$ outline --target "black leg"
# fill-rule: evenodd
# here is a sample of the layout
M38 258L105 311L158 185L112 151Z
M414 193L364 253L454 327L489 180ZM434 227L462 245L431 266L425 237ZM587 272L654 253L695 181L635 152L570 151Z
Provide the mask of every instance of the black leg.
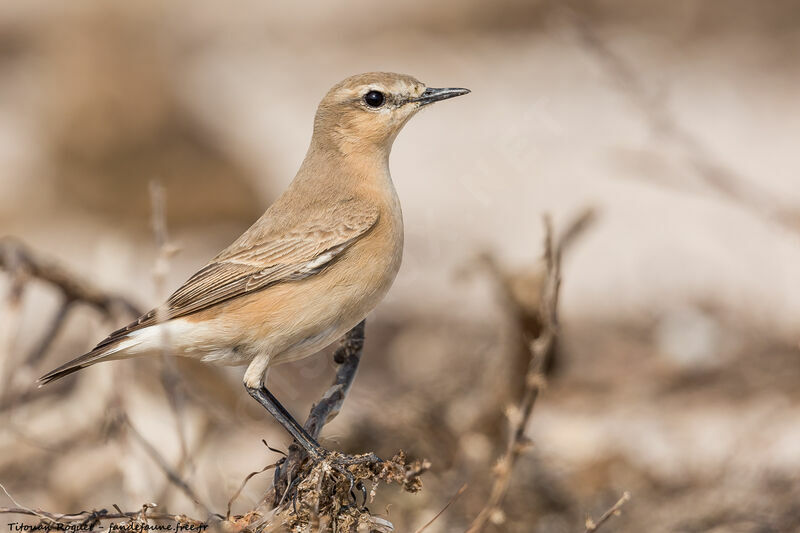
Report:
M331 455L303 428L263 384L260 388L245 387L249 394L268 410L279 423L293 436L295 440L309 455L315 462ZM356 456L349 456L341 453L329 458L337 465L350 465L374 462L382 462L373 452Z
M265 386L258 388L246 387L248 393L270 412L273 416L315 460L319 460L325 455L325 451L292 416L279 402Z

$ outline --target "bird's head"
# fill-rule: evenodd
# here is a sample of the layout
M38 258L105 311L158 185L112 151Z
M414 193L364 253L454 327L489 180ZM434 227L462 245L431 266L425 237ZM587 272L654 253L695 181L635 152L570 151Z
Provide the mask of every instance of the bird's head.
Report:
M315 142L321 142L345 154L357 152L378 151L388 153L395 138L406 122L424 106L442 100L469 93L469 89L457 88L429 88L411 76L392 73L376 72L352 76L333 86L320 103L315 119L314 132Z

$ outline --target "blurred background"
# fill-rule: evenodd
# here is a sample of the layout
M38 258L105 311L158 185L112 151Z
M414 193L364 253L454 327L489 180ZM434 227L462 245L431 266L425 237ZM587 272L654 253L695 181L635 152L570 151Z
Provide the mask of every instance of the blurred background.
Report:
M517 464L505 504L487 530L517 532L576 532L629 490L634 498L606 528L622 531L757 532L800 531L800 157L800 4L791 0L623 1L556 2L532 0L276 4L247 0L233 6L209 1L133 2L5 0L0 12L0 236L13 236L101 287L150 309L250 224L291 181L308 147L316 105L331 85L354 73L381 70L409 73L431 86L469 87L473 94L429 108L410 122L395 143L390 166L404 209L406 244L403 267L390 294L367 321L367 346L358 377L340 416L323 431L326 444L351 453L370 450L389 457L398 449L433 463L419 495L382 486L371 509L392 521L397 531L414 531L442 509L465 482L468 489L427 531L463 531L485 503L495 462L506 441L504 410L520 376L515 367L523 328L498 289L498 280L536 279L542 250L542 214L551 213L558 232L588 208L594 220L565 250L560 313L562 329L555 364L526 431L535 445ZM143 445L109 413L121 410L212 511L222 512L244 476L278 459L260 441L285 450L288 436L242 389L240 369L216 369L177 360L178 394L166 394L160 360L101 364L37 392L34 378L86 350L130 317L107 318L87 306L77 306L43 357L29 358L59 307L59 292L32 281L17 299L9 276L0 275L0 481L19 504L55 512L159 503L159 508L202 518L204 512L171 484ZM334 365L325 354L271 372L270 388L301 420L332 379ZM159 246L152 227L151 181L163 184L169 242L178 250L158 269ZM232 509L238 514L254 508L270 485L270 473L252 480Z

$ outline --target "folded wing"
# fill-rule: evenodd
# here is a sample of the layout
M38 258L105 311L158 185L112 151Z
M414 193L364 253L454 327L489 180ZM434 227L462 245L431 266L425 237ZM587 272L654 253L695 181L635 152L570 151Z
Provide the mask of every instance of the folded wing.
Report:
M351 199L334 207L327 212L315 210L317 214L313 219L294 224L289 228L262 227L256 236L250 231L197 272L170 296L163 308L152 310L129 325L114 332L97 346L97 349L113 343L132 331L153 325L160 321L186 316L240 296L265 289L277 283L300 280L318 273L334 261L351 245L369 231L377 222L379 214L377 207Z

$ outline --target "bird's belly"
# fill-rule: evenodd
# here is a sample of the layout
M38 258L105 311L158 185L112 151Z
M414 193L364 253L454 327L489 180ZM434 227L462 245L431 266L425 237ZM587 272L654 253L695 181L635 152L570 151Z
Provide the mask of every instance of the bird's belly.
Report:
M298 325L302 324L280 352L275 354L272 365L300 359L318 352L337 340L361 321L384 297L394 281L399 265L391 261L372 261L357 268L350 267L340 269L332 268L330 272L325 272L318 281L320 287L310 295L305 304L308 311Z
M180 353L206 362L227 365L245 365L258 356L269 356L271 365L297 360L315 354L340 338L366 316L386 294L397 272L395 265L378 263L359 269L331 269L301 281L284 283L230 302L224 305L213 319L197 323L177 339ZM177 319L187 325L191 320Z

